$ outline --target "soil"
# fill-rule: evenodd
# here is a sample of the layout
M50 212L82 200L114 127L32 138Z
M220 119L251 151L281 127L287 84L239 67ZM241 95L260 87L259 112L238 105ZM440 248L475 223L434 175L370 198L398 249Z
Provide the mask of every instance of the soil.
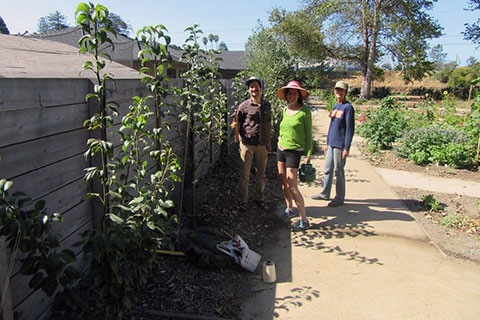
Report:
M480 262L480 199L456 194L441 193L415 189L394 187L393 190L411 212L414 217L429 236L432 242L446 254L455 257ZM371 154L366 151L364 145L361 145L362 155L372 166L421 173L432 176L480 182L480 173L478 169L472 170L461 170L448 167L432 165L424 166L418 166L409 160L397 157L392 151L382 151L378 154ZM443 209L439 212L430 211L422 200L422 196L432 194ZM455 216L458 220L462 219L463 224L455 225L447 223Z
M157 269L142 293L140 299L131 312L124 314L124 319L179 319L178 314L185 315L190 319L195 319L194 316L222 319L237 319L245 297L256 291L253 280L262 278L262 268L258 267L254 274L233 263L228 268L202 268L183 257L165 256L164 265ZM238 152L219 162L204 180L199 182L196 192L196 227L209 227L215 229L219 234L230 236L240 235L252 250L262 255L262 248L277 242L279 229L289 227L287 223L273 214L276 206L282 202L281 187L276 168L276 158L274 154L269 155L266 172L268 183L265 192L265 202L260 206L250 200L246 209L236 201L238 181ZM184 218L184 226L181 239L177 245L176 250L185 251L188 245L188 233L194 229L192 216ZM250 180L250 195L254 190L255 173L252 169Z

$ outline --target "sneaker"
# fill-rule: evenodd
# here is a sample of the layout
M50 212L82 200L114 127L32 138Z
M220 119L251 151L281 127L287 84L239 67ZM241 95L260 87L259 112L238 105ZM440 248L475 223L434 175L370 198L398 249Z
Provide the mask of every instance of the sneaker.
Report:
M321 193L319 193L319 194L311 196L312 199L317 200L329 200L329 197L327 197Z
M333 202L332 200L329 204L328 202L328 207L337 207L343 205L343 202L341 202L333 200Z
M293 224L292 223L292 228L298 231L302 231L310 228L310 224L308 220L306 221L302 221L304 220L300 219Z
M296 217L297 215L296 209L292 209L286 208L284 212L282 213L282 217L286 219L293 218L291 217Z

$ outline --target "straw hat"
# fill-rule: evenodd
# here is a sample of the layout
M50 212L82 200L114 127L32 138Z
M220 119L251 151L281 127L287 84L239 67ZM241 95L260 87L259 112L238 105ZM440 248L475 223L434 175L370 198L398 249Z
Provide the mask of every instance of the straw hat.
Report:
M306 99L309 95L309 93L306 89L302 88L299 82L297 81L289 81L287 85L279 89L278 89L276 93L279 98L283 100L287 100L286 99L285 93L287 89L297 89L301 93L302 99Z

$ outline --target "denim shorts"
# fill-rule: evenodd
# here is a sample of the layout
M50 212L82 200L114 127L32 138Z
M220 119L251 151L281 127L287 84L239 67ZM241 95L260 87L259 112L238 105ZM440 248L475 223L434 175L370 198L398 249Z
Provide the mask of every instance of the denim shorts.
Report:
M277 161L280 162L286 162L286 167L289 168L294 168L298 169L300 164L301 157L304 153L304 151L294 150L289 150L287 149L283 150L277 149Z

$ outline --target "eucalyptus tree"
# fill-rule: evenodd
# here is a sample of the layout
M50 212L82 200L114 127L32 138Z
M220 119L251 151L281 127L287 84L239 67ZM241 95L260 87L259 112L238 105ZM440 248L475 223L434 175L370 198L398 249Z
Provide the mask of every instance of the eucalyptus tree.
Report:
M469 24L465 24L466 29L463 33L464 37L465 40L469 40L478 45L480 45L480 17L476 22ZM469 8L465 9L471 11L480 10L480 0L469 0Z
M40 33L47 33L45 32L60 30L68 28L69 26L67 23L67 19L65 15L56 10L48 15L40 18L37 25L37 31Z
M382 55L389 54L401 70L406 81L423 78L425 74L433 69L433 64L427 60L428 40L440 36L442 28L426 11L432 9L436 0L304 0L304 7L296 12L286 14L293 19L297 15L303 20L316 22L304 25L305 29L311 25L312 32L320 32L317 38L317 49L330 58L358 63L361 67L362 79L361 96L369 99L374 72L374 65ZM297 32L297 28L289 28L281 25L289 21L282 16L271 15L271 20L275 26L280 26L283 33L294 46L303 43L302 38L307 32ZM320 34L325 34L323 40Z

